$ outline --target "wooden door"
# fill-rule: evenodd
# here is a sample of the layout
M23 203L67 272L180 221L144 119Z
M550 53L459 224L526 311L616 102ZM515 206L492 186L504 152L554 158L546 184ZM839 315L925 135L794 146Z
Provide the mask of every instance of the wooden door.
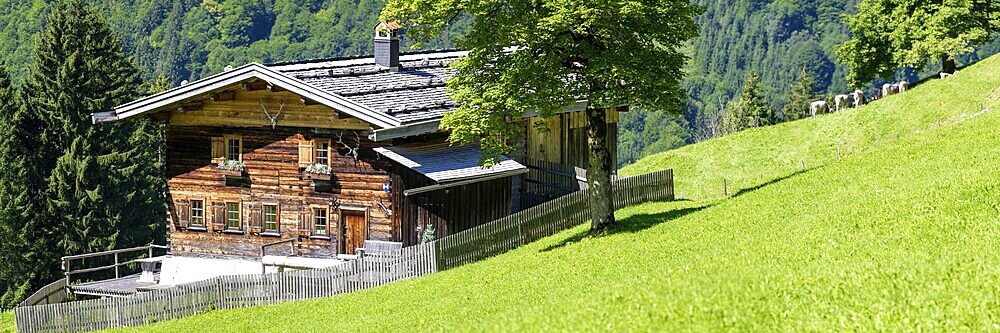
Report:
M342 215L342 219L344 228L342 234L341 240L344 245L342 249L345 254L354 254L357 248L363 247L367 232L367 224L365 212L345 211Z

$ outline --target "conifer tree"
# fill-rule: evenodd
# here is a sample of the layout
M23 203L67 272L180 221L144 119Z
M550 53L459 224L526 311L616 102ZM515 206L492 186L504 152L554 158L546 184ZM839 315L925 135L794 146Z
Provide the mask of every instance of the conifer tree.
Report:
M809 109L810 103L815 100L816 96L815 89L815 82L813 76L803 68L800 72L797 79L792 85L792 89L790 93L786 104L783 110L784 120L789 121L797 120L805 116Z
M765 102L760 84L760 79L756 71L751 70L747 75L744 85L738 98L727 104L725 113L722 120L721 131L725 134L737 132L749 128L761 127L770 125L776 122L777 118L773 109Z
M29 256L22 272L8 283L19 290L3 297L5 307L20 300L24 294L61 277L59 256L149 244L163 229L162 164L158 155L160 142L157 127L143 121L96 125L91 124L91 113L107 110L136 98L140 83L136 68L124 54L119 40L91 5L80 0L55 4L46 28L37 39L35 57L27 84L27 105L12 119L18 126L9 126L14 133L6 139L5 153L16 157L5 163L21 163L19 180L11 190L1 194L19 199L4 207L17 214L4 218L20 224L11 230L25 249L20 252Z

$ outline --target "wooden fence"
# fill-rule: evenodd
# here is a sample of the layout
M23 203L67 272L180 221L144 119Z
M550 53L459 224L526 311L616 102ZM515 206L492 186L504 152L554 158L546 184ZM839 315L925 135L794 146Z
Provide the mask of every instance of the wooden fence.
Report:
M510 250L577 225L589 218L591 213L588 198L588 190L585 189L533 207L509 216L439 239L438 268L442 270L481 260ZM612 184L614 209L645 202L674 199L673 180L672 170L667 170L614 180Z
M41 288L18 305L19 307L28 306L32 306L42 304L49 304L64 302L68 297L66 289L67 285L67 278L63 278Z
M328 297L429 274L506 252L519 246L577 225L588 218L590 214L586 191L579 191L564 197L468 230L427 243L407 247L396 253L371 255L330 268L251 275L226 276L140 293L126 298L105 298L57 304L16 307L15 312L18 332L72 332L142 325L189 316L214 310L239 308L313 298ZM613 184L615 208L652 200L673 200L673 178L670 169L660 172L617 180Z

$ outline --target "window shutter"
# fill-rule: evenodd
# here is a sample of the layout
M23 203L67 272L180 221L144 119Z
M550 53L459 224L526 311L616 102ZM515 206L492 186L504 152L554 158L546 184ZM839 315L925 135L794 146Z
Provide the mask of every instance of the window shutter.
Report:
M262 226L262 207L258 204L248 204L249 208L249 226L251 232L261 232Z
M299 233L300 236L309 236L313 228L313 222L312 209L306 206L306 212L300 214Z
M314 163L313 149L315 142L311 140L306 141L299 141L299 167L305 168Z
M212 163L217 164L225 160L226 152L226 143L224 137L211 137L211 151Z
M217 202L213 202L212 207L212 229L218 231L225 230L226 226L226 210L225 203Z
M178 220L176 224L182 227L187 227L189 224L189 215L190 213L189 208L189 204L185 201L181 201L176 203L175 204L175 210Z

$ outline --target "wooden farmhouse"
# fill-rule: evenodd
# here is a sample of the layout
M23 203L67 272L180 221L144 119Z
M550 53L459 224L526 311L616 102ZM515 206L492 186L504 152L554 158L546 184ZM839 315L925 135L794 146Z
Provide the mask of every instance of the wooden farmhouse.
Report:
M303 255L322 257L354 252L367 239L415 244L427 237L441 237L493 220L576 189L578 178L587 165L586 121L584 100L548 119L550 131L542 134L532 130L530 124L540 119L529 115L514 121L523 128L523 136L515 140L517 151L495 167L483 169L477 165L481 152L477 145L451 146L438 126L443 114L459 107L445 92L449 63L466 54L460 50L399 54L399 40L393 26L381 24L375 29L374 56L288 62L265 65L251 63L92 115L95 124L145 118L165 123L168 218L168 238L173 253L203 253L259 256L261 244L294 237ZM616 142L617 109L608 113L609 143Z

